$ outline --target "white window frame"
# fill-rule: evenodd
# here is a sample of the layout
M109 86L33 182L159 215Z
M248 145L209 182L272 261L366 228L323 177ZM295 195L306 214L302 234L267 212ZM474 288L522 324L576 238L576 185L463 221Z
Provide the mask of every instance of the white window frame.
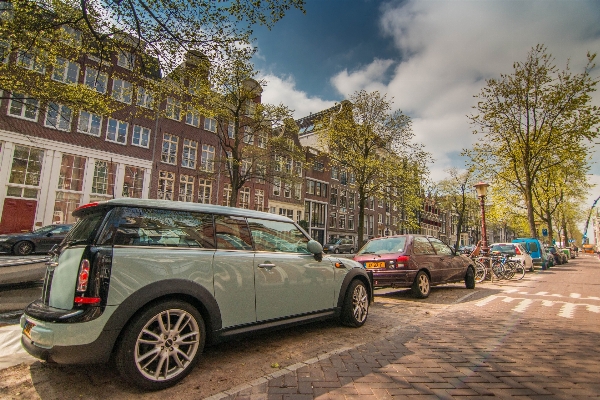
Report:
M128 131L129 127L129 122L122 121L109 117L108 120L106 130L106 141L115 143L123 145L127 144ZM111 124L115 125L114 128L114 133L112 130ZM110 138L109 135L114 135L114 138ZM124 129L124 135L122 134Z
M132 135L131 144L138 147L149 148L149 142L151 134L151 129L149 128L137 125L134 125ZM138 138L136 142L136 140L136 134ZM146 143L145 145L142 143Z
M121 67L125 68L129 70L133 70L135 63L135 55L132 53L124 50L120 50L118 53L117 58L117 65Z
M74 84L78 83L80 70L80 65L77 63L61 57L57 57L55 65L53 67L52 79L56 81L68 84Z
M120 102L127 104L131 104L132 102L133 85L129 82L123 79L113 78L112 93L112 98Z
M154 100L152 94L152 92L144 87L140 86L137 87L137 92L136 105L140 106L145 108L152 109Z
M38 117L39 109L39 100L31 98L25 98L25 95L18 93L12 93L10 101L8 108L7 115L17 118L32 121L37 121ZM12 112L14 108L16 111L17 107L19 110L18 114ZM27 116L28 112L31 115L32 110L34 115L29 117ZM21 100L14 101L19 98L20 96Z
M255 189L255 205L254 209L258 211L264 211L264 198L265 198L263 189Z
M179 140L178 136L167 133L163 133L163 138L161 152L161 162L172 165L176 165L177 161L177 153ZM167 150L165 153L165 144L167 144Z
M239 194L239 208L245 209L249 209L250 207L250 188L245 186L240 189Z
M209 117L204 117L204 129L211 132L216 133L217 131L217 123L216 119Z
M173 172L165 171L159 171L158 187L157 194L157 199L173 200L174 189L175 175Z
M17 53L17 65L23 68L42 74L44 74L46 69L45 66L39 59L41 56L41 52L37 47L28 52L20 49Z
M280 196L281 194L281 185L282 183L280 178L276 177L273 180L273 195L276 196Z
M184 138L183 141L182 161L181 166L185 168L189 168L194 169L196 168L197 160L197 156L198 142L190 139Z
M179 189L179 195L178 200L181 201L192 202L194 194L194 176L181 174L180 176Z
M234 139L235 135L234 128L234 121L229 121L227 128L228 137L231 139Z
M188 107L188 110L186 114L185 123L187 124L198 128L200 124L200 115L196 109L195 111L192 107Z
M167 118L177 121L181 121L181 101L172 97L167 97L165 114L166 113Z
M73 113L72 109L64 105L56 103L50 102L47 106L46 114L44 120L44 125L51 128L64 131L70 131L72 124L72 117ZM55 121L53 122L49 120L51 111L57 112L54 117Z
M86 69L84 81L84 84L90 88L100 93L104 94L107 92L108 82L108 75L104 72L102 72L91 67L87 66Z
M244 129L243 142L248 145L253 145L254 143L254 132L251 126L245 126Z
M215 151L215 147L207 144L202 145L201 161L200 170L207 172L214 172Z
M198 190L198 203L207 204L211 204L212 194L212 180L206 179L199 179Z
M101 135L102 125L102 121L103 117L97 114L92 113L88 111L82 110L79 114L78 122L77 127L77 131L83 133L93 136L99 137ZM93 123L95 119L99 121L97 128L97 133L93 133L94 127ZM82 118L86 118L87 122L84 129L82 129Z

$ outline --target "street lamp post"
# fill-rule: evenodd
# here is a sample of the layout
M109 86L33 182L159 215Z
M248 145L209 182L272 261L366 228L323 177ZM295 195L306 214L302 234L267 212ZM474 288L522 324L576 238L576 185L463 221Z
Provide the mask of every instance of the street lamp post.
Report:
M482 241L482 249L483 255L487 257L489 254L489 249L487 239L486 225L485 216L485 198L487 194L487 189L489 184L482 182L475 184L474 186L477 192L477 194L480 200L481 214Z

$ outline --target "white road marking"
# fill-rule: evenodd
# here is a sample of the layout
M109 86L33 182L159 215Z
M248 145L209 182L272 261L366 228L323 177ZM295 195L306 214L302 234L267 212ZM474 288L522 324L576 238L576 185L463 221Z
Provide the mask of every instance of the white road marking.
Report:
M527 309L534 301L530 299L523 299L513 310L513 311L518 312L525 312Z
M573 318L573 315L575 310L576 304L572 303L564 303L558 315L559 316L566 318Z
M581 298L581 294L577 293L571 293L570 296L572 298Z
M552 307L560 303L561 307L557 315L564 318L573 318L575 312L578 306L583 306L588 312L600 313L600 306L596 305L581 303L572 303L564 301L549 300L543 299L520 298L516 297L497 295L492 295L479 301L474 305L481 307L485 306L498 299L505 303L511 303L515 301L519 301L517 305L511 311L522 313L529 309L534 302L539 302L541 306L548 307Z

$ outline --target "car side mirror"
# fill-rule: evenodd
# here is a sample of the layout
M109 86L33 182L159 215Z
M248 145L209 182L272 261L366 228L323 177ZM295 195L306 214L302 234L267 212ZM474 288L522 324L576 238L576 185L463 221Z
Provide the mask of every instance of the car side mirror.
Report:
M314 254L315 258L318 262L322 260L323 253L323 249L322 245L318 242L312 239L307 243L307 249L310 253Z

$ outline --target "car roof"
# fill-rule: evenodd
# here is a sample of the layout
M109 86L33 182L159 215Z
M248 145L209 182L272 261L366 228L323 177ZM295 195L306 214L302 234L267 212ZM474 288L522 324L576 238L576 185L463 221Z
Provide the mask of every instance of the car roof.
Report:
M258 211L215 205L167 200L145 199L122 198L94 203L90 203L82 206L73 211L73 216L79 216L98 207L112 207L121 206L150 208L167 209L175 211L183 211L200 212L252 218L258 218L284 222L294 222L289 218L284 216Z

